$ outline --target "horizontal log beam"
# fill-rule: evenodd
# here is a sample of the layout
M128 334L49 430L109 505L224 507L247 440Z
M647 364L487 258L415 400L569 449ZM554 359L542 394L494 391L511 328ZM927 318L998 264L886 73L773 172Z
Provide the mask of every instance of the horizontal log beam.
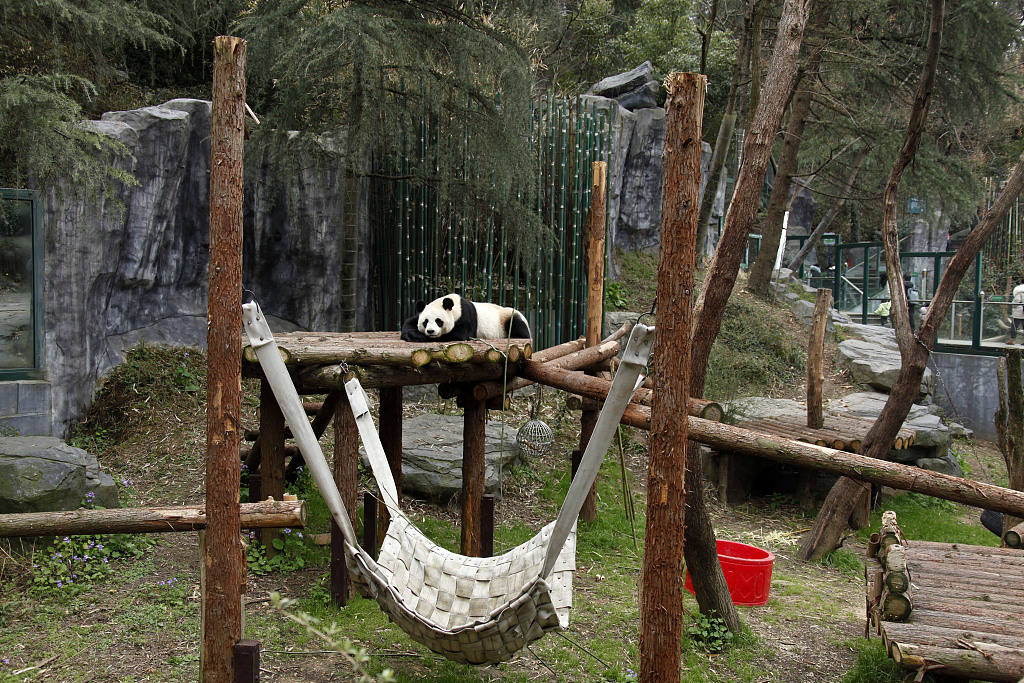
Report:
M952 676L967 679L977 679L1009 683L1017 683L1024 675L1024 657L1018 648L1006 648L994 645L979 645L978 650L959 648L945 648L928 645L917 645L910 643L893 643L891 654L894 660L904 668L916 670L931 668L940 665L939 671L945 676Z
M0 537L60 536L90 534L178 532L206 529L205 506L167 506L159 507L104 509L85 509L70 511L23 513L0 515ZM241 528L304 528L306 520L305 501L268 501L240 504Z
M764 434L721 423L689 416L689 438L719 451L734 452L768 459L800 467L819 470L856 479L1024 517L1024 493L1017 491L914 467ZM650 408L629 404L624 413L621 423L650 430ZM930 545L919 541L912 541L912 547ZM930 544L938 547L945 544Z
M419 368L392 366L352 366L348 374L344 373L339 365L330 365L300 370L297 382L299 393L320 393L324 391L343 388L344 382L353 376L358 377L365 388L397 387L415 385L449 383L477 383L490 380L500 380L505 370L505 362L493 363L462 363L453 365L434 363ZM514 377L516 364L509 363L509 378Z
M589 398L603 400L607 397L612 381L557 367L552 363L539 363L531 360L523 363L519 369L520 374L525 378ZM720 420L725 413L719 404L704 399L690 398L688 402L689 415L702 416L711 420ZM650 402L653 398L651 390L640 388L636 396L639 402L646 401ZM601 347L591 347L588 351Z

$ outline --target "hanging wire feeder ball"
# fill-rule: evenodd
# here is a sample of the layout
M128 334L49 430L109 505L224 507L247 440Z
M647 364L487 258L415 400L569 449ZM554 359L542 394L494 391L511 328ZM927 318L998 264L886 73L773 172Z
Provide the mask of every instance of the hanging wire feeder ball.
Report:
M537 419L531 419L520 428L517 434L517 442L525 456L542 456L549 450L553 443L554 437L551 427L541 420Z

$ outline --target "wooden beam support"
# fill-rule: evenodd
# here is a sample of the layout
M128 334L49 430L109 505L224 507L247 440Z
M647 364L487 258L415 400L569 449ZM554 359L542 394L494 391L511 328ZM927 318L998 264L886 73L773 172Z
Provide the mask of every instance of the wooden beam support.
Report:
M822 399L823 395L824 371L824 344L832 293L830 289L818 288L808 348L807 375L807 426L812 428L819 429L823 426L824 422Z
M485 480L485 444L486 404L474 397L469 387L464 395L463 460L462 466L461 527L460 551L462 555L478 557L481 552L480 524L481 514L481 498L484 492Z
M260 464L259 468L260 480L260 497L281 500L284 494L285 456L285 420L268 381L264 378L260 384ZM275 529L265 529L258 535L268 557L278 554L273 545L273 540L279 537L279 532Z
M334 406L334 452L333 475L349 518L355 523L358 488L358 478L359 440L358 429L350 408L347 395L339 391ZM345 557L344 539L339 527L332 517L331 525L330 595L332 604L336 606L344 606L351 595L351 589Z
M216 36L214 47L211 132L210 196L210 246L208 304L208 332L206 506L209 517L202 560L206 573L206 588L203 611L205 630L200 661L201 676L205 682L230 683L233 674L232 657L234 644L241 639L242 625L241 596L243 588L239 512L240 457L241 357L239 350L239 332L242 328L241 309L242 273L242 206L246 41L232 36Z
M379 431L382 445L393 477L400 502L402 495L402 399L402 387L397 387L380 388L379 395ZM377 520L379 537L383 539L386 534L390 519L386 506L379 506Z

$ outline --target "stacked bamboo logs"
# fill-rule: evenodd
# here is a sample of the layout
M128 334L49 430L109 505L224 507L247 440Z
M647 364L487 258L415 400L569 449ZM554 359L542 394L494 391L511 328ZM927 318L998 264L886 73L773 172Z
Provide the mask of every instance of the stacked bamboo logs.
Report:
M935 670L954 679L973 679L1016 682L1024 678L1024 618L1018 606L1024 598L1024 557L1010 549L920 541L907 542L893 525L883 524L882 531L871 536L866 564L868 620L866 630L872 629L881 636L891 657L905 669L921 672ZM913 587L913 606L908 618L895 622L886 613L885 596L898 594L898 588L904 584Z

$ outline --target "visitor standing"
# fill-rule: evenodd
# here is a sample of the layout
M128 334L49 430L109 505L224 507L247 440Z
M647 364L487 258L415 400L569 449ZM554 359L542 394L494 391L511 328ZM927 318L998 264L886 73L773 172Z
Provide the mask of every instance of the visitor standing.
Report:
M1017 330L1018 326L1024 333L1024 277L1022 277L1018 285L1013 289L1011 311L1011 338L1009 343L1016 344Z

